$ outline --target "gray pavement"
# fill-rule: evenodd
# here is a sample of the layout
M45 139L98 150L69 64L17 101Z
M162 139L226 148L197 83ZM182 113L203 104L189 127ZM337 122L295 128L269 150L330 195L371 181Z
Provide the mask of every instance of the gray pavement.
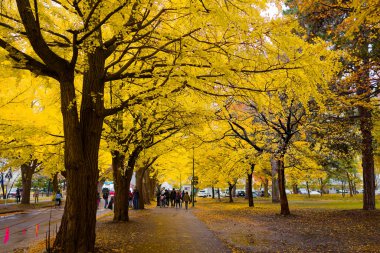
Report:
M159 252L166 253L192 253L196 252L217 253L231 252L231 250L208 229L205 224L195 217L191 210L170 208L156 208L148 210L149 214L137 218L133 221L138 224L137 236L144 239L134 240L132 245L128 245L128 249L122 252L133 252L146 253L150 252L159 253ZM133 210L130 212L137 212Z

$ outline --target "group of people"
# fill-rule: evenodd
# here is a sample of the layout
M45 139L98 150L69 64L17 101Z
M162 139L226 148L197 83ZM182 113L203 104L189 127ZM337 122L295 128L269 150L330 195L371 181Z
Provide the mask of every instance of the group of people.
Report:
M104 200L104 209L106 209L107 208L112 210L113 209L114 201L114 196L111 196L110 200L109 201L110 192L108 188L103 188L102 191L102 197ZM100 200L100 194L101 193L97 192L97 207L99 210Z
M132 193L130 190L129 193L128 197L129 203L128 202L129 207L135 209L139 209L139 192L137 188L135 188ZM104 208L107 208L112 210L114 205L114 196L111 196L110 198L110 192L108 188L103 188L102 191L102 197L104 200ZM97 193L97 207L99 210L100 200L100 193Z
M161 191L157 191L157 206L164 207L169 207L169 203L172 208L182 208L182 203L185 203L185 208L188 209L188 205L191 201L190 195L186 192L185 191L175 190L175 188L172 189L174 190L169 191L168 189L164 189Z

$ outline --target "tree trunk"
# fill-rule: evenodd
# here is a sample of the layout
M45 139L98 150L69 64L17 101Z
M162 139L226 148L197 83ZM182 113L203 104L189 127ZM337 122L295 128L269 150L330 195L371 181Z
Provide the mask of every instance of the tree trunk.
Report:
M32 160L31 162L21 165L21 169L22 185L23 189L22 194L21 204L30 204L30 197L32 182L32 178L34 173L37 166L37 160Z
M215 198L214 186L212 186L212 199L216 199Z
M145 170L144 168L140 168L140 169L136 171L136 188L137 188L139 192L138 206L139 208L137 209L144 209L144 199L143 184L143 180L145 172Z
M323 180L324 179L320 178L318 180L320 184L320 195L322 196L324 192L324 187Z
M143 194L144 204L149 205L150 205L150 190L147 184L147 180L146 179L150 177L147 177L148 173L146 173L144 174L143 185Z
M279 181L278 176L279 164L279 160L277 160L273 155L271 158L271 165L272 171L271 169L272 175L272 203L279 203L280 201L279 187L278 183Z
M309 184L307 180L306 182L306 186L309 199L310 197L310 193Z
M142 150L142 147L138 146L133 151L128 158L127 168L124 168L124 156L115 151L118 155L114 156L116 157L120 156L123 157L117 166L113 167L114 176L114 180L118 183L117 189L115 195L115 200L114 221L129 221L129 201L128 197L130 189L130 184L135 166L138 157Z
M278 180L280 196L281 210L281 215L289 215L290 213L287 196L285 191L286 183L285 185L284 160L283 162L284 157L282 156L278 162Z
M269 180L266 178L265 177L264 184L264 197L269 197Z
M151 179L149 173L149 171L148 171L144 173L143 188L145 189L143 189L145 204L150 205L150 201L152 197L151 191L152 192L150 185L151 187Z
M350 197L353 197L353 181L351 177L350 176L349 172L347 170L346 173L348 184L349 189Z
M252 188L252 177L255 165L256 164L251 164L250 173L247 173L247 191L249 207L254 207L253 195Z
M128 221L129 219L128 215L129 199L129 191L130 185L125 174L126 173L124 165L125 156L117 151L112 151L112 163L114 183L115 190L114 203L114 216L113 221Z
M154 177L151 177L149 181L150 183L150 197L152 200L156 198L156 189L157 189L156 185L158 184L156 176L156 175L156 174L152 176Z
M53 177L53 192L56 193L57 193L58 189L59 191L58 178L58 173L55 173Z
M104 73L105 54L102 47L98 47L95 49L91 49L87 55L87 62L86 71L83 76L83 81L80 114L78 115L74 82L74 70L71 65L62 75L60 84L61 88L61 110L63 117L63 125L65 140L65 151L64 155L67 183L66 199L64 213L61 222L60 228L54 243L54 251L70 253L75 252L95 252L95 240L96 236L95 232L97 205L97 184L99 176L98 163L98 157L100 141L104 118L99 115L104 109L103 95L104 93L104 85L103 81ZM101 32L95 34L101 35Z
M297 184L293 184L292 186L293 190L293 194L298 194L298 185Z
M367 108L363 107L359 107L359 112L361 117L360 120L360 127L362 135L362 157L363 179L363 185L364 189L363 200L363 210L375 210L375 176L374 169L373 142L372 129L373 127L371 111Z
M218 197L218 201L221 201L220 194L220 188L218 188L217 193Z
M229 183L228 182L229 186L229 202L232 203L233 202L232 193L233 187L236 185L233 185Z

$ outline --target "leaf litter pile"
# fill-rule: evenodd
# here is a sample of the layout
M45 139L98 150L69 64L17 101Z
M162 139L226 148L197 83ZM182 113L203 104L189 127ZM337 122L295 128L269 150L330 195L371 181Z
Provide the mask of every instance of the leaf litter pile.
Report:
M267 201L255 203L255 207L248 207L247 201L241 200L236 203L224 203L207 200L198 204L194 213L223 241L231 247L234 252L380 252L380 245L378 241L380 237L380 211L365 211L358 209L347 210L330 208L309 208L305 206L290 205L291 215L286 217L279 215L279 204L272 204Z

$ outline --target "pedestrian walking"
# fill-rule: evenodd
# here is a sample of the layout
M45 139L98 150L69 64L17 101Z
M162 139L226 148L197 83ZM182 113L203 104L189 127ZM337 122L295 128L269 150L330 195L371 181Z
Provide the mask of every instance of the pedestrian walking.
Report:
M129 208L132 208L133 206L133 194L129 189L128 201L129 199Z
M175 207L177 208L181 208L181 192L179 191L176 192L175 201Z
M170 201L171 207L174 207L175 202L176 198L176 192L175 188L173 188L170 194Z
M21 195L20 190L18 187L16 190L16 200L17 204L21 202Z
M56 199L56 205L59 206L61 205L61 200L62 196L59 190L58 190L56 194L55 201Z
M169 202L170 194L168 190L166 188L164 195L165 193L166 206L169 206Z
M166 205L166 199L165 194L162 194L160 197L160 207L165 207Z
M34 194L35 203L38 203L39 201L39 189L35 189Z
M185 203L185 209L188 210L188 203L191 202L190 196L189 196L188 192L186 192L183 198L183 200Z
M104 208L107 208L108 205L109 191L108 189L103 191L103 196L102 196L105 202L104 204Z
M133 195L133 208L135 209L139 209L139 192L137 188L134 188Z

